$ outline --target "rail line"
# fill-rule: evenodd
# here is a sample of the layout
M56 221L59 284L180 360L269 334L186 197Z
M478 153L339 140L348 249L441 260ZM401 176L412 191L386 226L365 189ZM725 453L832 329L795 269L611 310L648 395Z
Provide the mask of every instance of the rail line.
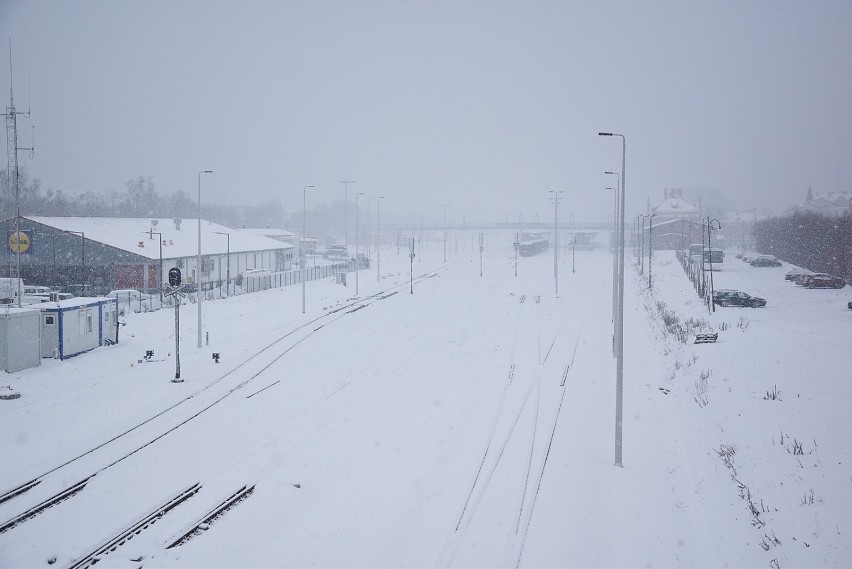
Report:
M512 565L517 566L520 562L524 546L549 457L565 396L567 380L577 352L582 333L584 315L580 322L570 359L559 376L560 399L548 429L540 429L543 366L553 349L566 318L562 319L545 357L536 371L533 379L521 395L521 400L508 417L505 403L506 393L515 373L514 346L508 381L504 388L485 450L478 469L469 490L456 526L450 535L439 558L438 565L448 567L452 565L462 544L463 535L475 516L479 505L495 472L499 465L510 442L517 433L517 427L524 412L528 407L533 390L538 389L533 414L534 424L530 441L526 472L522 486L521 500L517 512L515 538L508 546L506 556L513 556ZM540 432L549 432L543 456L536 464L535 452ZM497 436L497 425L502 420L511 422L508 430L498 441ZM489 464L487 459L496 452L496 456Z
M0 503L11 500L26 493L40 484L43 479L69 465L109 445L170 412L218 384L284 340L299 332L309 328L322 320L330 320L327 325L343 317L353 310L344 310L355 306L359 309L392 295L393 289L402 289L410 284L406 281L364 298L355 299L302 324L279 337L212 382L143 421L88 450L46 471L35 478L0 495ZM1 533L9 530L55 505L68 499L83 490L87 481L97 474L121 462L178 429L219 403L260 375L302 342L322 328L309 329L306 335L290 345L254 374L229 389L199 410L184 418L164 431L96 470L81 482L69 487L50 497L38 504L0 524ZM446 265L415 277L415 282L438 275L446 270ZM265 387L252 395L269 388L273 384Z
M94 549L93 551L74 562L68 569L86 569L101 561L102 557L114 551L157 521L172 510L197 493L201 488L200 484L196 483L162 504L133 524Z
M206 531L215 520L222 516L230 509L250 496L254 491L256 485L245 485L235 492L191 525L189 529L181 533L179 537L168 544L165 549L169 549L180 546L187 542L194 537Z

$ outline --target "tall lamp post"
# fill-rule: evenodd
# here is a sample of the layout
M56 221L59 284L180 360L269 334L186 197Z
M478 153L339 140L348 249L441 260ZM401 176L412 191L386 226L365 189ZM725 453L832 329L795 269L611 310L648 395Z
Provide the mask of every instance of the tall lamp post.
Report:
M377 282L380 282L380 200L385 198L382 196L378 196L377 199L377 234L376 238L377 246Z
M711 219L708 217L707 225L708 237L708 254L710 269L710 302L713 312L715 312L715 304L713 301L714 288L713 277L713 266L712 261L713 255L713 251L711 243L711 231L713 229L713 222L716 222L716 230L721 230L721 225L718 219Z
M564 190L554 191L556 190L549 190L548 193L553 193L554 207L554 267L555 289L555 294L559 295L558 280L558 205L560 197L560 194L564 193Z
M153 229L149 229L148 233L150 238L152 239L154 234L158 234L159 248L159 277L157 283L160 296L160 301L161 308L163 303L162 280L166 277L163 273L162 245L162 233L160 232L153 231Z
M347 254L348 258L348 200L347 196L348 184L350 183L354 184L356 182L353 180L342 180L338 182L344 184L344 232L345 238L344 238Z
M355 262L356 296L359 294L359 272L360 268L359 247L359 231L358 224L359 216L358 197L365 194L364 192L360 192L355 195L356 208L355 245L356 249Z
M202 284L201 245L201 175L212 173L212 170L198 171L198 209L197 232L197 276L196 280L198 300L197 304L198 306L198 349L202 348L202 311L203 289Z
M624 301L623 297L624 289L624 246L623 237L625 197L626 137L622 134L607 132L600 132L599 136L616 136L622 138L622 154L621 185L619 213L619 237L618 242L619 272L618 313L616 341L617 352L616 379L616 406L615 435L615 466L622 467L622 445L623 409L623 369L624 365L623 342L623 313Z
M649 289L653 288L652 287L652 262L653 240L653 219L658 214L654 213L650 215L649 220L649 279L648 278L649 285Z
M302 313L305 314L305 296L307 271L306 254L307 248L306 225L306 189L316 187L312 185L307 185L303 187L303 226L302 243L305 250L302 256L302 265L303 269L302 274Z
M613 259L612 266L613 271L612 297L612 317L614 328L616 324L615 320L617 311L618 285L618 249L617 204L619 193L618 186L614 187L606 187L607 190L614 190L614 212L612 216L613 222ZM613 354L615 353L613 343Z
M227 267L226 274L226 295L230 296L230 247L229 245L230 237L229 233L225 232L218 232L213 232L217 234L225 235L227 239L226 244L226 263ZM221 273L219 273L219 274L221 278Z

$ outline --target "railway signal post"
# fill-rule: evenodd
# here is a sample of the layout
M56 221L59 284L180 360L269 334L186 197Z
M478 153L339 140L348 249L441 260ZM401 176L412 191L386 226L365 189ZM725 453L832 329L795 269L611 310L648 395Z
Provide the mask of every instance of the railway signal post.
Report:
M180 383L184 381L180 375L180 362L179 349L180 345L179 336L179 315L180 299L185 297L187 293L183 292L184 285L181 284L182 277L180 269L176 268L172 268L169 272L168 277L167 290L164 294L165 297L169 297L174 296L175 308L175 355L176 367L175 376L172 383Z

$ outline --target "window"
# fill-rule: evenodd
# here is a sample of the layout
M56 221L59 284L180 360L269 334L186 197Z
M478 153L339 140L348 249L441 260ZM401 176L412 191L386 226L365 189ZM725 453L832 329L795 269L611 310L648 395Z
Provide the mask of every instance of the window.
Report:
M44 318L44 325L47 326L54 326L55 324L55 316L53 315L45 315Z
M93 330L93 320L92 311L87 309L86 314L86 332L87 334L91 334Z

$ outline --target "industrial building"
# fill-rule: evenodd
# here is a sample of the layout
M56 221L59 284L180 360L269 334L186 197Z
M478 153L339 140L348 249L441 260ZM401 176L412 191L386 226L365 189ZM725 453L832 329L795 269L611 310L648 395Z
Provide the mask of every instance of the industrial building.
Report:
M289 243L263 236L237 230L204 220L193 219L112 218L94 217L23 217L16 223L15 217L0 221L0 227L8 241L0 258L0 276L20 275L27 284L45 285L81 296L102 295L116 289L135 289L151 293L156 292L171 268L181 268L186 283L197 283L199 275L205 286L224 285L226 281L234 281L245 270L264 269L275 272L290 270L294 247ZM200 230L202 247L200 268L198 261L198 242Z

